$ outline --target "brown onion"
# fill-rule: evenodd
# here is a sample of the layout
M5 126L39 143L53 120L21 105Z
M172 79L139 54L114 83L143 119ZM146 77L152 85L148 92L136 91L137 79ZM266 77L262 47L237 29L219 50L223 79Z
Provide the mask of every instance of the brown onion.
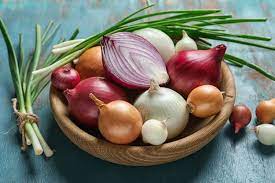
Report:
M89 96L94 102L97 106L99 110L99 114L98 125L100 131L103 136L109 141L116 144L127 144L132 142L137 139L141 132L142 125L143 123L141 115L137 109L134 106L127 102L120 100L113 101L107 104L98 99L92 92Z
M258 119L259 122L264 123L272 123L272 122L275 118L275 98L273 98L273 99L260 102L257 107L256 110L256 115Z
M246 106L242 104L240 105L235 105L230 116L229 120L234 129L234 132L236 133L240 132L238 131L248 125L251 120L252 116L252 115L249 108Z
M102 61L102 57L101 48L100 46L95 46L97 47L93 47L85 51L79 58L79 59L76 64L75 69L79 72L81 79L85 79L90 77L99 76L104 76L104 70Z
M189 107L190 111L194 116L202 118L208 117L217 114L221 109L223 105L223 95L221 91L217 88L215 86L209 85L202 85L192 90L187 99L187 106Z

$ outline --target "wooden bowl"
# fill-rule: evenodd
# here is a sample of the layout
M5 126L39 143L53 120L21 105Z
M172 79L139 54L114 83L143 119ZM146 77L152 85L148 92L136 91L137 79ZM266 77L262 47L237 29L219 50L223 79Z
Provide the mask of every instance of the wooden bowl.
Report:
M187 156L199 150L207 144L217 135L219 131L224 125L230 116L235 100L235 86L234 79L228 67L225 63L222 63L222 77L221 90L225 91L228 96L225 97L225 102L223 107L219 114L206 119L192 119L182 134L178 138L159 146L153 146L136 143L132 145L118 145L108 142L102 138L99 138L84 131L80 128L70 119L63 95L51 86L50 92L50 101L53 114L59 126L66 136L76 145L83 150L94 156L107 161L119 164L133 166L147 166L161 164L177 160Z

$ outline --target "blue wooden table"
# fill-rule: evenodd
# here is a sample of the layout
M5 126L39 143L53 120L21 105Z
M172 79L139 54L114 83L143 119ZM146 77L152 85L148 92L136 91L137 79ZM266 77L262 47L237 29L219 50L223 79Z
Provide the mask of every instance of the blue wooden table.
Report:
M48 89L39 97L34 107L35 112L41 117L41 129L50 145L56 150L55 156L47 160L42 157L36 157L31 149L26 153L20 153L20 136L16 127L16 119L12 112L10 99L15 95L8 69L7 55L2 36L0 36L0 160L0 183L17 182L123 182L213 182L275 182L275 147L266 147L257 142L255 135L248 129L255 125L255 114L253 114L253 121L245 131L237 136L233 135L229 123L224 127L221 132L213 141L200 151L179 161L163 165L151 167L129 167L112 164L95 158L80 150L65 137L56 124L51 113L48 97ZM51 20L55 20L63 25L57 37L69 36L76 27L80 28L80 37L85 37L102 30L129 13L144 5L144 1L132 0L125 1L119 0L85 0L81 1L51 0L28 1L16 0L0 0L0 15L6 23L13 40L17 42L18 32L24 33L26 48L31 49L34 43L34 26L36 22L44 26ZM254 24L246 24L239 26L230 26L231 30L247 33L252 33L275 37L274 27L275 23L275 2L271 0L266 1L262 0L241 1L235 0L206 0L201 1L189 0L163 0L158 3L154 10L168 9L221 8L226 13L231 13L237 17L266 17L270 20L266 23ZM257 103L261 100L275 97L275 83L263 77L257 73L247 68L242 69L231 67L235 77L237 88L237 103L245 103L254 111ZM228 51L260 65L275 75L275 52L265 50L230 44Z

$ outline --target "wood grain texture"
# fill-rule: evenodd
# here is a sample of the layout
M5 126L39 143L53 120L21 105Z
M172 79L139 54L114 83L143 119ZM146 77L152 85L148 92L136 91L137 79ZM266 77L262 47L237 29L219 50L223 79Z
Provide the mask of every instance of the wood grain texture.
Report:
M228 183L275 183L275 147L267 147L260 144L250 129L255 126L255 109L258 102L275 96L275 83L263 77L256 72L246 67L241 68L230 67L235 79L236 87L236 103L244 103L250 108L253 114L253 118L249 126L236 136L227 122L220 132L212 141L199 151L187 157L174 162L157 166L145 167L128 167L114 164L95 158L74 145L60 130L51 113L48 92L48 88L40 96L34 106L34 110L40 117L41 121L40 125L42 132L49 143L56 151L55 156L47 160L41 157L35 157L31 149L26 153L21 153L19 148L20 144L19 135L16 128L16 121L10 105L10 99L15 96L8 68L7 56L3 39L0 34L0 170L0 183L4 182L43 183L54 182L63 183L86 182L102 183L107 182L120 183L125 182L138 183L167 182L180 183L184 182L207 183L211 182ZM34 43L34 29L35 23L39 23L44 27L51 19L62 24L61 30L56 37L56 41L61 37L69 37L75 27L80 27L80 33L79 38L84 38L103 30L111 25L116 21L144 5L144 0L83 0L79 1L65 0L0 0L0 15L7 25L13 41L17 41L19 32L23 33L26 50L32 50ZM230 31L268 36L273 38L271 43L275 44L275 34L274 30L275 22L275 0L251 0L247 1L225 0L151 0L158 3L153 11L178 9L220 8L225 13L232 14L237 18L244 17L251 18L267 17L269 22L252 24L234 25L225 25ZM275 73L275 52L257 48L227 43L227 52L236 55L249 61L260 65L271 72ZM225 42L213 42L213 46Z
M234 78L227 65L223 61L222 66L222 79L221 90L226 92L230 97L225 96L224 105L221 111L215 117L211 117L210 122L208 119L204 120L198 119L190 122L192 127L186 128L184 135L178 139L159 146L137 145L118 145L110 143L105 140L89 134L84 131L75 125L73 121L70 119L66 102L64 102L64 97L61 92L57 91L54 87L51 87L50 94L50 98L53 114L59 126L64 133L74 144L95 157L118 164L134 166L141 166L156 165L174 161L187 156L199 150L212 140L223 126L228 119L233 107L236 93L235 88Z

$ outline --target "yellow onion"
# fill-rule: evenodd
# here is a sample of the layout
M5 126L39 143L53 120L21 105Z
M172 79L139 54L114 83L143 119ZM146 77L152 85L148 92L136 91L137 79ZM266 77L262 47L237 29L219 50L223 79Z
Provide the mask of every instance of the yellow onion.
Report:
M137 139L141 132L142 125L143 123L141 115L135 107L129 103L121 100L116 100L106 104L97 98L91 93L89 96L94 102L97 106L99 110L98 127L100 131L104 138L113 143L118 144L128 144L132 142Z
M217 88L215 86L209 85L203 85L198 87L191 91L191 92L188 96L187 101L187 105L190 111L193 115L197 117L204 118L209 117L218 113L221 109L223 105L223 95L221 91Z
M260 102L257 107L256 109L256 113L257 119L260 121L258 122L265 123L272 123L272 122L275 118L275 98L273 98L273 99Z
M75 68L78 72L80 75L80 77L82 80L90 77L100 76L104 76L104 70L102 60L101 47L99 46L95 46L97 47L93 47L85 51L79 58L76 64Z

